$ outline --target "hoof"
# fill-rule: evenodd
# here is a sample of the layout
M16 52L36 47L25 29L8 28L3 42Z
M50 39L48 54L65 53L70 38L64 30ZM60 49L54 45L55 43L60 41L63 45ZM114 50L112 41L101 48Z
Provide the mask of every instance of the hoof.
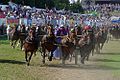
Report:
M89 61L88 57L86 60Z
M41 61L44 63L42 64L45 64L45 60Z
M27 63L27 67L28 66L31 64Z
M81 63L84 64L84 62L85 61L81 60Z
M14 45L12 48L15 49Z
M23 49L22 47L22 51L25 51L24 47Z
M34 58L36 55L36 53L34 53Z
M49 61L52 61L52 58L50 58Z

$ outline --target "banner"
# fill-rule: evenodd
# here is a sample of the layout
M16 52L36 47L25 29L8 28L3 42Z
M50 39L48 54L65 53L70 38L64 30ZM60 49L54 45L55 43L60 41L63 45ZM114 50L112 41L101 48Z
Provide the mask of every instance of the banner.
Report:
M1 14L0 13L0 18L5 18L6 16L7 15Z
M7 24L18 24L19 23L19 19L7 19Z
M8 24L13 27L15 23L16 24L19 24L19 19L7 19L7 24Z

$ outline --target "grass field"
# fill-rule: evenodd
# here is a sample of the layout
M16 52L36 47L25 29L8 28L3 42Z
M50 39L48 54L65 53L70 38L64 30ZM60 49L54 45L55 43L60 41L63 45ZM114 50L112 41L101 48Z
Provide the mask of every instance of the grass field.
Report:
M112 73L116 76L120 76L120 41L111 41L107 44L106 44L103 50L101 55L103 55L103 59L102 57L101 60L98 60L104 63L103 64L107 66L112 68Z
M34 55L31 62L31 66L27 67L29 66L26 66L24 56L24 52L20 50L20 48L13 49L11 48L8 40L5 39L7 38L0 37L1 41L0 39L0 80L46 80L50 79L49 75L46 74L49 74L49 71L46 71L47 67L48 66L42 67L43 66L41 62L40 55L39 53L35 58Z
M38 53L36 57L33 56L31 63L31 66L26 66L24 58L24 52L19 49L20 48L12 49L9 44L9 41L6 40L6 38L2 38L0 37L1 41L0 39L0 80L54 80L50 77L53 76L57 75L53 73L58 71L53 69L51 70L50 71L48 66L46 66L42 65L40 57L40 53L39 55ZM111 74L113 74L115 76L119 76L120 74L120 41L111 41L107 44L105 44L104 49L103 49L101 54L98 55L101 55L101 58L97 59L96 57L96 62L98 62L98 64L106 66L109 69L107 70L111 70ZM48 63L51 64L57 64L57 62L51 62L53 63Z

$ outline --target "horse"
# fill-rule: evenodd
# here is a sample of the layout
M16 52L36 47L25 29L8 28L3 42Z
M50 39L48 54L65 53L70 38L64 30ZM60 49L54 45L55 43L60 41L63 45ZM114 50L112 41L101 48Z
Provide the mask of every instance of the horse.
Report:
M72 56L74 51L76 47L76 39L77 37L76 32L74 29L72 33L71 31L68 35L62 37L61 44L60 49L61 47L62 55L62 64L65 64L65 60L68 59L66 58L70 56L70 63L72 60Z
M114 27L110 28L110 31L109 31L113 38L118 39L120 38L119 32L120 34L120 28L117 26L112 26Z
M30 61L31 59L33 54L36 53L36 52L38 48L38 40L36 39L35 30L34 28L30 28L32 29L30 30L27 38L26 38L24 43L23 44L24 49L25 53L25 57L28 67L30 63ZM28 59L28 54L30 51L30 55Z
M93 44L92 37L88 34L83 34L79 41L78 42L80 52L81 58L81 63L84 64L84 61L87 57L87 61L88 59L90 54L93 48Z
M21 50L23 46L23 44L27 36L27 31L26 33L25 25L21 25L19 37L20 45Z
M95 34L96 41L96 45L95 49L96 47L96 52L99 53L100 53L100 49L101 51L103 47L105 42L106 42L107 38L107 33L108 33L106 29L105 28L101 28L98 32L99 33Z
M48 34L46 33L48 32L44 31L43 27L44 29L44 26L38 26L37 33L37 35L39 39L40 42L45 34L46 35Z
M47 34L46 30L45 32L43 28L46 26L38 26L37 32L37 36L40 43L39 46L39 50L42 54L42 51L41 49L42 49L40 44L41 44L42 39L44 35L48 35ZM41 57L42 55L41 53Z
M20 28L20 30L18 30L18 25L14 25L16 26L12 28L14 29L10 32L10 37L11 45L14 49L17 42L18 41L20 42L20 46L22 50L24 40L26 39L27 34L26 33L25 26L23 24Z
M10 42L11 40L10 44L14 49L17 42L19 39L20 32L17 30L19 28L16 26L14 27L13 28L10 33L9 35L10 37Z
M57 45L54 44L56 44L56 40L55 42L56 38L53 31L54 31L52 27L50 26L47 27L47 32L48 34L43 36L42 40L40 42L41 50L43 51L41 51L43 55L42 54L43 60L42 61L44 65L45 63L46 51L48 51L48 57L49 61L52 61L53 53L57 48Z

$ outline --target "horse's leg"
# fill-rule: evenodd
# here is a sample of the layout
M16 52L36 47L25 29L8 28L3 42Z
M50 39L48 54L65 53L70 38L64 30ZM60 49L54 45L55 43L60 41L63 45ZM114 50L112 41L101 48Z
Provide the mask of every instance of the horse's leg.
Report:
M94 54L95 46L95 44L92 45L92 46L91 52L93 57Z
M65 65L65 61L66 57L65 59L66 56L63 52L62 54L62 65Z
M52 61L53 53L53 51L52 51L48 54L50 54L49 57L49 61Z
M99 55L100 51L100 43L98 43L97 46L97 52Z
M92 55L93 57L94 55L94 47L91 51Z
M110 39L111 38L107 35L106 43L108 43Z
M100 52L100 44L98 42L96 45L96 53L99 54Z
M89 61L89 56L91 55L87 55L87 56L86 60Z
M15 50L15 46L18 40L15 40L14 45L13 43L13 47Z
M25 51L25 58L27 63L28 61L27 56L28 54L27 53L29 52Z
M63 55L62 60L62 65L65 65L65 60Z
M12 42L12 47L14 50L15 46L15 41L17 40L13 41Z
M100 47L101 51L104 45L104 43L102 43Z
M20 41L18 41L17 46L18 47L20 43Z
M27 66L29 66L31 58L32 58L33 52L31 52L31 54L28 60Z
M45 62L46 50L43 50L43 54L42 57L43 55L43 60L42 61L44 65L45 63Z
M38 49L41 54L41 56L43 56L42 47L38 47L40 48Z
M10 45L13 49L14 42L13 38L10 42Z
M91 50L86 54L86 60L88 61L90 56Z
M101 44L99 42L98 49L98 53L100 53L100 48Z
M81 63L84 64L84 62L85 58L89 55L88 51L87 53L84 53L84 55L81 59Z
M85 57L84 55L81 59L81 63L84 64Z
M23 40L20 40L20 47L22 51L23 45Z
M80 55L81 57L80 60L82 64L82 59L84 54L80 49Z
M11 40L10 45L13 46L13 41L12 42Z
M71 63L73 55L71 53L70 56L70 60L69 60Z

